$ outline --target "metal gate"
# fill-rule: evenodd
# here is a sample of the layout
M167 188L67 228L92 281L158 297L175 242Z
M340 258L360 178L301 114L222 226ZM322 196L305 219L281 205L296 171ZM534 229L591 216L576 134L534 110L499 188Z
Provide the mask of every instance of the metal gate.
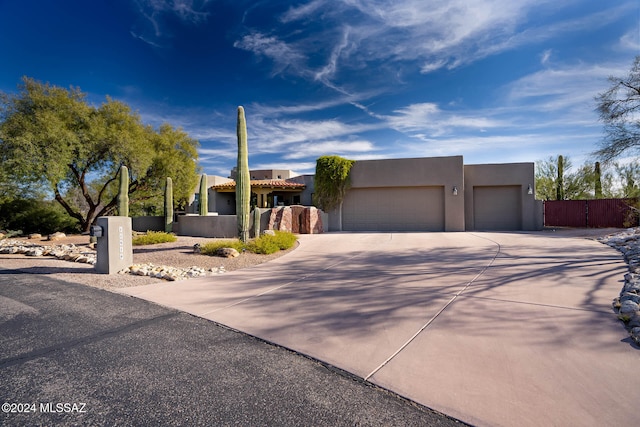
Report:
M544 225L547 226L591 228L604 228L609 227L620 228L633 227L638 226L638 214L634 207L638 204L638 199L599 199L595 200L578 200L544 201Z

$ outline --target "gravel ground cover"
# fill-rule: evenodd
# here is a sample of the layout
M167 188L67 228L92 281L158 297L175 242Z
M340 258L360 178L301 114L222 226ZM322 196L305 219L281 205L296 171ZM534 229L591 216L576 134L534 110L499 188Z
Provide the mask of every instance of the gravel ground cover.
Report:
M226 272L251 267L274 259L284 255L295 248L269 255L254 254L246 252L235 258L225 258L203 255L194 253L193 247L196 243L203 244L217 239L179 236L177 241L152 245L134 246L133 251L133 260L135 264L150 264L184 268L195 266L207 269L218 269L222 266ZM47 274L58 279L70 282L83 284L104 289L144 285L162 281L158 278L125 274L106 275L94 273L94 265L82 264L59 260L49 257L30 257L22 255L0 254L0 268L20 271L29 274ZM78 246L89 246L89 236L81 235L73 235L54 241L49 241L44 239L24 240L37 245L72 244Z

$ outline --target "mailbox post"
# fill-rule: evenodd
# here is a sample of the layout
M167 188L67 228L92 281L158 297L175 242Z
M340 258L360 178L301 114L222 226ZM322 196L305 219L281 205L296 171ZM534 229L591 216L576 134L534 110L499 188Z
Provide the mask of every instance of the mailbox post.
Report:
M103 274L114 274L126 268L130 267L133 263L132 236L132 223L130 217L110 216L111 217L97 217L96 226L91 226L90 235L97 238L97 243L96 247L97 253L96 272Z

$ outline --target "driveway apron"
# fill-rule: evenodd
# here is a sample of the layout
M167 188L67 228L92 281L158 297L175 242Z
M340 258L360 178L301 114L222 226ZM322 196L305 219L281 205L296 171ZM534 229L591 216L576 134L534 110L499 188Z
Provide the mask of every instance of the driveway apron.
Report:
M619 292L626 267L617 251L591 240L547 233L336 233L300 236L300 248L272 262L219 276L126 289L121 292L192 313L292 349L334 365L427 406L476 425L596 425L626 423L635 419L633 407L640 397L640 371L633 368L640 360L640 353L628 342L626 332L613 315L609 303Z

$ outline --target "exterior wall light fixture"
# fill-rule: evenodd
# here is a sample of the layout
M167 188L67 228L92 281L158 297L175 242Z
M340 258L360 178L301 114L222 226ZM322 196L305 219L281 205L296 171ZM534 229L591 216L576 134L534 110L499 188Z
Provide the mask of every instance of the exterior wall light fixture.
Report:
M528 195L532 195L533 194L533 190L531 184L528 185L527 193Z
M455 196L459 195L458 194L458 191L457 186L453 186L452 194Z

